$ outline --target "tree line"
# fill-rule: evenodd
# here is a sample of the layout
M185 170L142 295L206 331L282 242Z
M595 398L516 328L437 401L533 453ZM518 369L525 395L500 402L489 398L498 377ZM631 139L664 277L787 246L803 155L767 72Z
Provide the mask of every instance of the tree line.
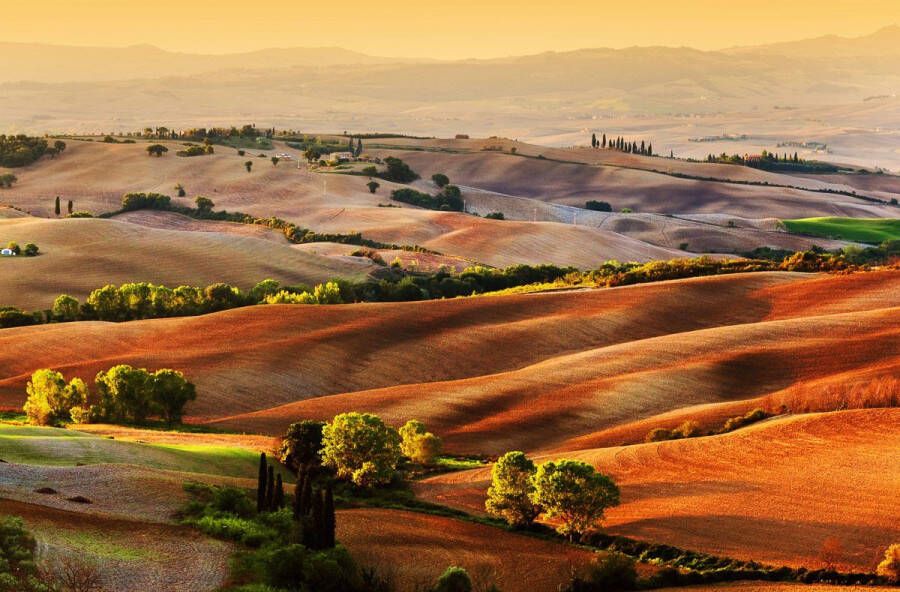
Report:
M792 156L785 152L780 156L776 153L763 150L760 155L744 155L723 153L719 155L708 154L706 161L711 163L734 164L771 171L789 171L800 172L833 173L839 171L839 167L825 162L801 159L796 151Z
M607 141L607 137L605 133L602 134L602 138L598 139L596 133L592 133L591 146L595 149L608 149L617 150L623 152L650 156L654 155L652 143L641 140L639 145L636 140L630 141L620 136Z
M612 287L683 278L764 271L845 272L886 264L900 256L900 241L893 240L874 247L852 248L830 252L816 248L796 253L762 250L747 253L748 259L714 259L707 257L643 263L608 261L596 269L583 271L573 267L517 265L501 269L475 265L457 273L445 269L434 273L411 272L392 267L384 269L385 277L357 282L338 279L311 287L303 285L283 286L274 279L262 280L247 292L223 282L204 287L182 286L173 289L148 283L131 283L118 286L108 285L93 291L83 304L70 295L58 296L49 310L28 312L12 307L0 307L0 328L82 320L100 320L116 322L153 318L200 315L238 307L262 304L338 304L360 302L397 302L460 297L500 291L523 286L553 283L569 286Z
M12 168L27 166L38 160L44 155L48 155L52 158L66 150L66 143L60 140L55 140L51 145L47 138L41 137L33 137L21 134L19 135L0 135L0 166Z

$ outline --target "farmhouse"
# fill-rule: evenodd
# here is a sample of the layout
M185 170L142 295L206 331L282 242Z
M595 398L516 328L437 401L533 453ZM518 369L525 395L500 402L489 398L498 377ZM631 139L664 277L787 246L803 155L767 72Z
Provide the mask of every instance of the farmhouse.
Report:
M350 152L334 152L329 155L329 162L345 162L355 160L355 156Z

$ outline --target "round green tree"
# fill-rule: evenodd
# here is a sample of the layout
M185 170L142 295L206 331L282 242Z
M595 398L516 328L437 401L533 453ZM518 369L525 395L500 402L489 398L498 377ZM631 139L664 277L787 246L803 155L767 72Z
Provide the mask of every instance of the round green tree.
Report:
M393 476L400 457L400 438L396 430L384 424L378 416L366 413L352 412L338 415L323 427L323 447L321 453L323 464L334 469L338 478L349 480L360 487L369 487L390 482Z
M618 505L620 496L619 490L611 478L597 471L590 465L580 461L564 459L557 461L549 461L539 466L533 478L534 490L530 497L534 504L541 507L548 518L559 518L561 523L557 530L562 534L569 536L572 540L596 526L602 519L607 508Z
M401 451L403 455L415 462L424 465L431 464L440 452L442 443L440 438L428 431L423 423L417 420L410 420L398 431L401 438Z

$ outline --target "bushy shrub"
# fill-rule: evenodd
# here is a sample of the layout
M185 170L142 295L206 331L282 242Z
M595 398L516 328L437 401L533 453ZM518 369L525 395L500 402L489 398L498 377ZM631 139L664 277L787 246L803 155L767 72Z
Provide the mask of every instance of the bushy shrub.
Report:
M449 184L450 180L448 176L444 174L440 173L435 173L431 178L437 187L442 188Z
M122 211L130 211L142 209L152 209L165 210L170 208L171 204L171 200L170 196L156 193L128 193L123 196L121 207Z
M473 587L471 579L467 571L463 568L455 566L451 566L446 569L438 579L432 592L472 592Z
M595 557L585 570L583 575L576 576L568 587L568 592L619 592L637 589L637 573L635 560L622 553L612 551Z

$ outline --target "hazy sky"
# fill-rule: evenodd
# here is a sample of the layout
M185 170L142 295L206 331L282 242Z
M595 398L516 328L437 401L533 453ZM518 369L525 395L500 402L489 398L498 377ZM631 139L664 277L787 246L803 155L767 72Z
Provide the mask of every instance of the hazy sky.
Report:
M224 53L273 47L314 46L340 46L376 55L437 57L441 58L488 57L588 47L622 47L634 45L685 45L704 49L792 40L832 33L848 36L862 35L898 21L898 0L757 0L738 2L723 0L641 0L630 2L598 0L563 0L552 2L529 0L267 0L254 2L247 0L0 0L0 41L39 42L84 45L126 45L146 43L177 51Z

